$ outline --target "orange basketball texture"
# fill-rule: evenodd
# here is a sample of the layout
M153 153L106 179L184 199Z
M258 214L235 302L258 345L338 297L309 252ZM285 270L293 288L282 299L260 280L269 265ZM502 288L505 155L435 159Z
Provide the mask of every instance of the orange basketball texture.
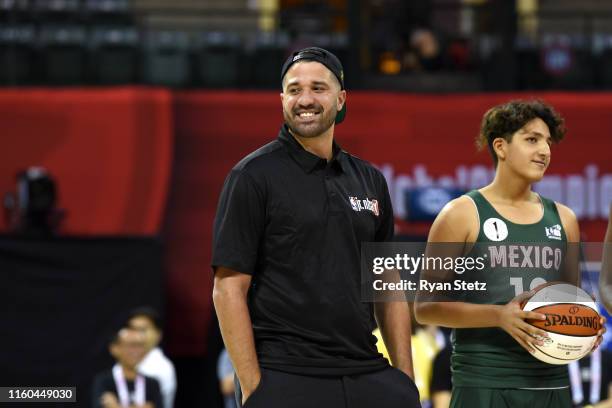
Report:
M598 312L590 307L584 305L573 303L557 303L543 306L533 309L534 312L540 313L546 315L546 320L527 319L526 321L534 326L546 331L559 334L574 336L595 336L601 328L600 321L600 316Z

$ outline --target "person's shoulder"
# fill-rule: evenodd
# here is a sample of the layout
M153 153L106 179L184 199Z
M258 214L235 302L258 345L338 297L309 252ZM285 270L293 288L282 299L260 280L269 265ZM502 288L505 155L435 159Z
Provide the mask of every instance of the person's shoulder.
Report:
M230 171L225 182L231 184L250 185L261 191L265 191L265 187L268 179L278 172L278 152L282 151L280 142L277 139L267 144L252 152L240 160Z
M547 205L550 207L555 207L559 215L563 219L576 219L576 216L573 210L568 206L559 202L544 196L538 193L534 193L535 196L539 198L543 205Z
M277 139L267 144L250 153L239 161L233 168L232 171L255 173L262 168L268 167L271 163L270 158L273 157L276 152L280 151L282 145Z
M156 347L148 353L139 365L139 368L144 374L156 376L164 374L170 374L174 375L175 370L172 362L163 352L160 347Z
M558 202L554 201L551 200L554 205L556 206L559 213L559 216L563 219L569 219L567 220L575 219L577 218L573 210L569 207L568 206Z
M473 199L467 195L463 195L450 201L443 207L438 216L439 217L447 217L453 219L460 219L473 216L477 210L475 203Z
M357 167L370 170L377 170L374 165L373 166L370 162L342 149L342 152L348 162L356 167Z
M477 208L473 200L468 195L463 195L450 201L444 206L435 219L431 229L430 230L429 241L452 242L462 242L475 240L479 226L478 223L478 213Z
M343 154L345 155L346 161L353 168L359 172L369 175L379 180L385 180L383 173L374 165L370 162L355 155L344 150L342 150Z
M174 373L175 369L173 364L171 360L166 356L160 348L155 349L158 353L158 357L160 365L161 365L166 372L169 372Z
M580 234L578 222L577 217L574 212L571 208L561 203L554 201L550 200L556 207L560 219L563 226L566 231L566 235L569 242L578 242L580 239Z

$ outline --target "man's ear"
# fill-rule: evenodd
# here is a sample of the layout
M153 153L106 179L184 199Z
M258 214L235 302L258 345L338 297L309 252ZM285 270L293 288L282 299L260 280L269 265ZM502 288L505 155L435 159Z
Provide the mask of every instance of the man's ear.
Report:
M155 330L157 338L157 345L155 346L159 346L160 345L163 338L163 332L160 330L156 328L155 329Z
M118 345L114 343L114 344L109 345L109 352L114 359L117 360L118 360L119 354L119 349Z
M343 107L346 101L346 90L341 90L339 93L337 103L337 110L340 111Z

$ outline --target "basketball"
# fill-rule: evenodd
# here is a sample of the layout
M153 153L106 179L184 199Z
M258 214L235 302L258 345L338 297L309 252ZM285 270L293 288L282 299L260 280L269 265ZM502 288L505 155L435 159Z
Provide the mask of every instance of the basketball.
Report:
M534 345L535 350L534 357L544 362L559 365L563 365L582 358L590 352L596 341L597 333L600 329L600 317L595 302L585 291L573 285L564 283L553 283L542 286L530 300L523 306L523 310L541 313L546 316L546 320L538 320L528 319L527 322L547 332L550 338L544 340L544 346Z

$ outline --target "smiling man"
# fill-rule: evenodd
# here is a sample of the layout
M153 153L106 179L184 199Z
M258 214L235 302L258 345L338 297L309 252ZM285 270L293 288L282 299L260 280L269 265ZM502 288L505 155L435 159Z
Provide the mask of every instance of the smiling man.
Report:
M225 344L235 368L237 380L237 402L247 407L335 408L340 407L418 407L418 393L412 379L409 308L405 302L370 304L360 302L360 242L392 240L393 234L393 213L386 183L382 174L369 164L343 151L334 140L334 126L345 118L346 104L343 69L337 57L325 50L313 47L300 50L288 58L281 70L282 91L281 96L284 120L277 139L245 157L231 171L222 190L214 226L213 265L215 276L213 298ZM376 338L372 335L375 319L380 327L395 369L376 351Z

